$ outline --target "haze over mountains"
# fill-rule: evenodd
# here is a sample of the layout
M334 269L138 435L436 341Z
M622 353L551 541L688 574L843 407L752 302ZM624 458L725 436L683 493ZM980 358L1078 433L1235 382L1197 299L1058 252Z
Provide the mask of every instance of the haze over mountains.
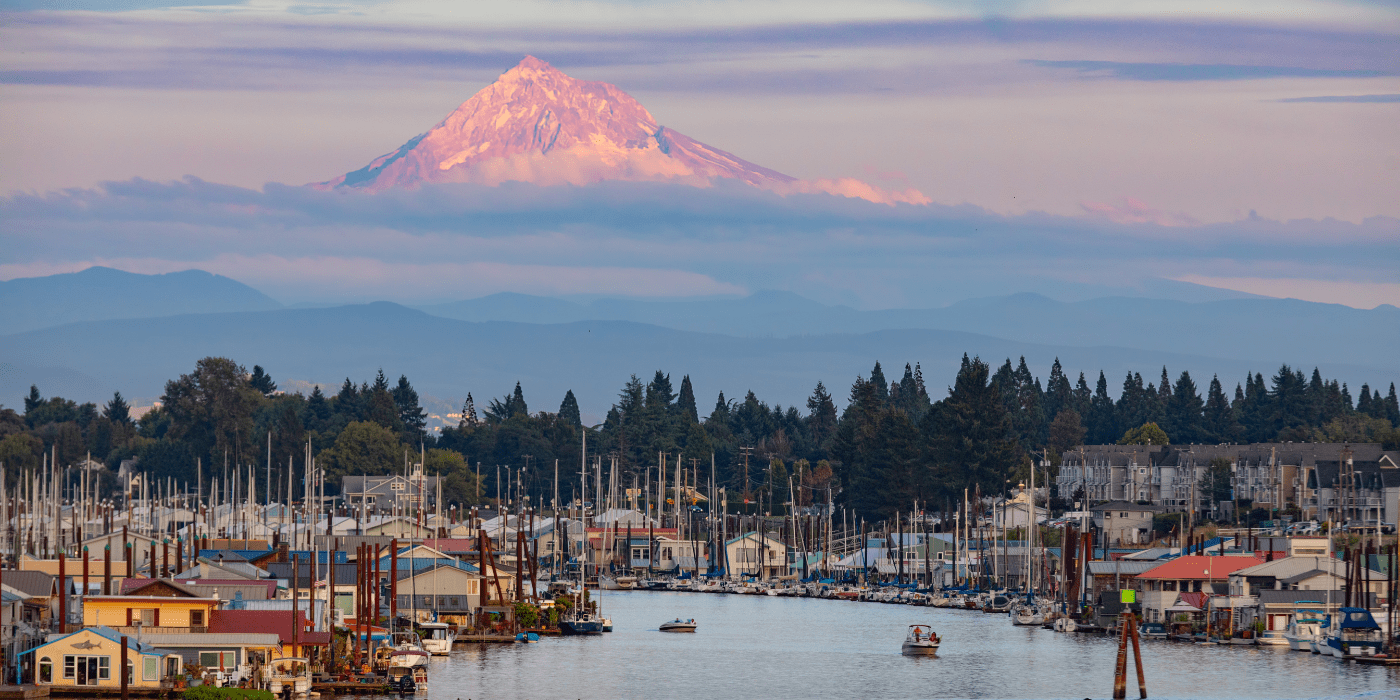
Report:
M904 202L923 204L932 201L916 190L890 192L854 179L804 181L752 163L663 126L636 100L610 83L576 80L532 55L473 96L432 129L413 138L394 151L377 158L363 168L315 185L319 188L351 187L373 192L428 183L461 182L494 185L510 180L542 185L583 185L606 180L674 182L705 187L717 178L731 179L780 193L823 192L885 203Z
M335 384L348 376L359 382L379 370L407 374L423 394L458 404L469 390L480 397L499 395L521 380L534 410L554 410L565 389L574 389L585 412L601 416L628 375L659 369L692 376L703 397L724 390L729 397L753 388L765 401L800 405L819 379L843 399L845 385L879 359L895 371L906 362L921 362L931 387L948 384L964 351L997 362L1022 355L1042 377L1057 356L1071 373L1105 371L1115 395L1129 370L1154 380L1164 364L1174 373L1189 369L1202 385L1216 372L1229 387L1248 371L1273 372L1280 363L1321 367L1329 378L1375 385L1400 378L1400 359L1386 349L1400 346L1400 310L1386 305L1369 311L1292 300L1260 299L1189 302L1117 298L1067 303L1027 294L967 301L944 308L866 311L817 303L790 293L763 292L740 299L661 302L603 298L586 304L560 299L509 294L414 309L391 303L288 310L250 287L199 271L155 276L100 270L4 283L0 291L46 289L46 297L80 306L100 295L100 301L65 316L57 303L48 322L11 312L21 304L4 304L0 320L29 323L32 329L0 335L0 404L15 405L33 382L47 394L89 401L107 398L113 390L148 399L159 395L165 381L187 371L205 354L266 366L278 379Z
M79 272L0 281L0 333L14 333L79 321L170 316L178 314L279 309L282 305L255 289L227 277L196 269L150 276L95 265Z

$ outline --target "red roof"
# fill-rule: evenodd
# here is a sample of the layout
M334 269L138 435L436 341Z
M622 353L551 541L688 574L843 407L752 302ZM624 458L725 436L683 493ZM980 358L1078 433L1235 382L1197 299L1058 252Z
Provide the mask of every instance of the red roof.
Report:
M1138 575L1136 579L1201 580L1226 580L1231 573L1261 563L1262 557L1246 555L1209 556L1201 555L1191 555L1177 558L1150 569Z
M276 633L283 644L290 644L293 627L290 611L240 610L216 610L211 612L207 633ZM297 645L324 645L329 643L330 636L328 632L305 631L308 626L305 610L298 610L297 615L302 624L297 636Z

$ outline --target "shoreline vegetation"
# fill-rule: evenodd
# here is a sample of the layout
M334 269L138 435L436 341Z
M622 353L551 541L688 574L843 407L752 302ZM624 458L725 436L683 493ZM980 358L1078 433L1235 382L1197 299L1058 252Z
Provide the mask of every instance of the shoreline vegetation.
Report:
M391 383L382 370L369 382L346 378L337 393L284 393L263 366L248 369L227 358L205 357L188 373L167 382L159 404L136 420L120 392L102 406L43 395L36 385L23 400L23 413L0 405L0 459L11 479L46 462L73 467L89 459L103 465L100 490L117 489L116 469L127 459L154 477L184 478L195 465L264 465L278 474L299 467L307 446L328 477L328 488L338 492L342 476L394 474L410 453L422 453L425 472L444 477L444 499L464 507L492 503L502 491L543 496L553 485L556 460L562 495L575 488L584 434L591 455L615 455L623 474L638 473L666 453L693 470L713 461L717 485L756 503L784 504L789 476L798 485L798 507L828 498L874 521L915 500L936 505L956 501L965 487L995 494L1027 477L1032 463L1043 457L1057 468L1062 452L1084 444L1207 444L1253 442L1369 442L1400 449L1400 411L1393 382L1386 393L1363 384L1358 390L1285 365L1269 378L1256 372L1235 385L1231 399L1219 377L1212 377L1203 393L1188 371L1172 381L1165 366L1155 383L1134 372L1126 377L1116 400L1102 371L1092 387L1082 372L1075 382L1056 361L1044 385L1022 361L997 367L966 355L947 392L929 392L919 364L905 364L901 378L891 381L878 361L867 376L856 376L843 409L820 381L803 407L768 405L751 391L736 399L721 392L703 418L688 375L675 386L670 375L658 369L649 382L630 376L600 426L582 426L577 398L568 390L556 411L530 411L522 384L479 409L469 393L455 426L432 433L409 378ZM1063 504L1075 494L1051 494Z

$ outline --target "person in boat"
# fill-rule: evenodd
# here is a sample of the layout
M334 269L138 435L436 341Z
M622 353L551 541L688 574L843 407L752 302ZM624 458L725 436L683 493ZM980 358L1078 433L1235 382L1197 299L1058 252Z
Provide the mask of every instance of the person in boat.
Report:
M913 641L918 642L922 641L920 631L916 628L913 632Z

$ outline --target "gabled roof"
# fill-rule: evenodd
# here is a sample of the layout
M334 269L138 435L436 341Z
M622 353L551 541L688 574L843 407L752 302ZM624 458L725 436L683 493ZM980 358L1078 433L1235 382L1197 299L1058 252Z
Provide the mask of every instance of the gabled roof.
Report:
M727 541L725 546L748 539L760 540L760 533L756 531L751 531L737 536ZM768 533L762 537L763 541L771 545L784 546L776 533Z
M120 646L123 635L108 627L99 625L85 628L60 636L53 637L44 643L20 654L22 655L31 653L75 636L89 633L106 639ZM152 645L139 643L135 636L127 635L127 647L139 654L156 655L164 655L163 650L157 649Z
M122 595L197 598L208 597L179 583L163 579L125 579L122 583Z
M235 598L235 593L241 592L244 599L270 599L275 598L278 585L275 579L252 580L236 579L190 579L176 582L178 587L202 598L217 597L227 600ZM123 594L133 595L143 587L153 582L153 579L125 579L123 583Z
M57 576L41 571L26 571L6 570L1 578L4 585L30 596L46 597L54 594L54 582Z
M1179 580L1215 580L1226 581L1231 573L1257 564L1260 560L1254 556L1215 556L1187 555L1162 563L1138 575L1138 579Z

